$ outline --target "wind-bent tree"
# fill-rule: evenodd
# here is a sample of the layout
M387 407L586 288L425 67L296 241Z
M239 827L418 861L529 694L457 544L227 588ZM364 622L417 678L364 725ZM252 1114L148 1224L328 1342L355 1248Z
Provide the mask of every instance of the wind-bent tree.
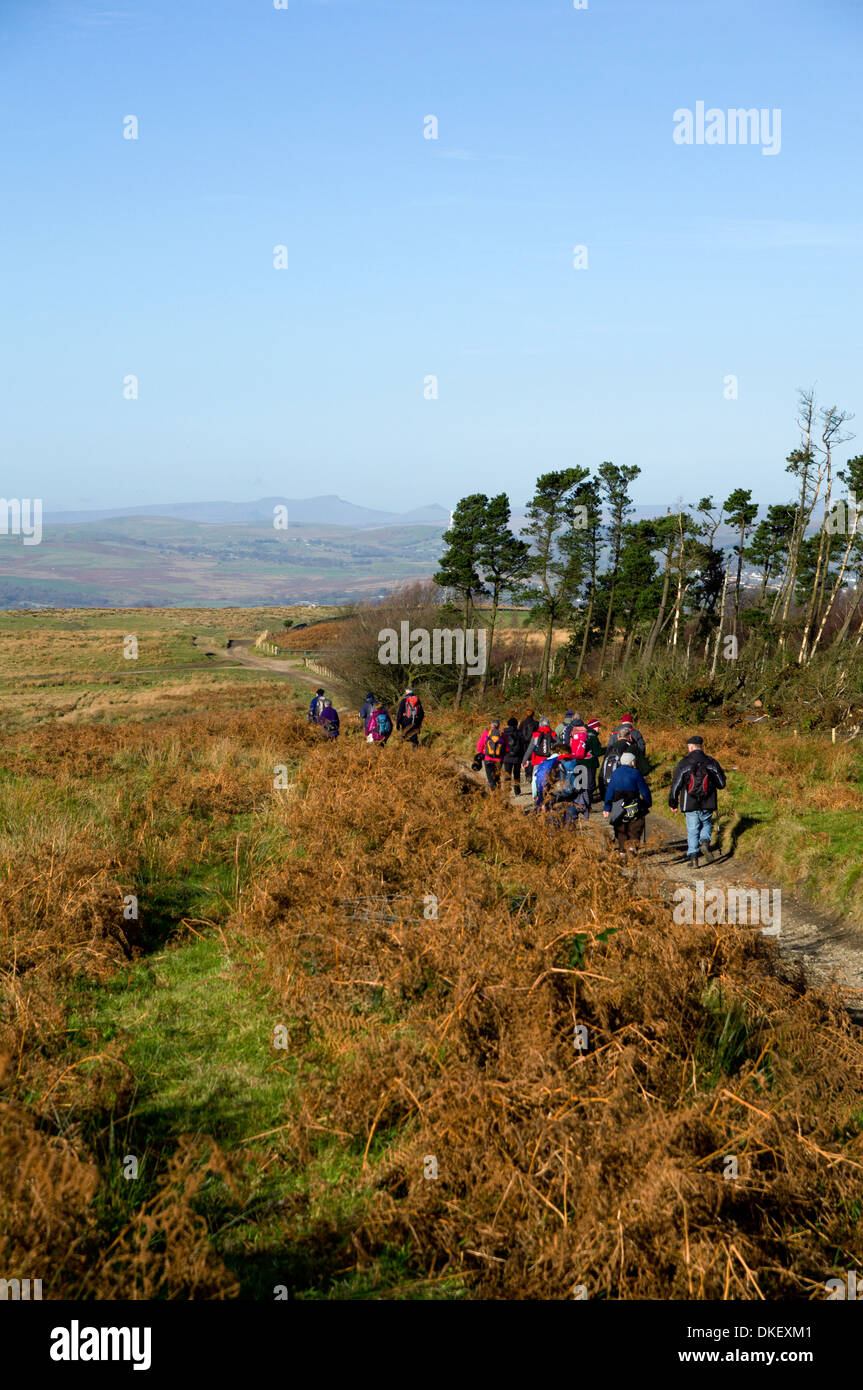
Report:
M863 516L863 455L858 455L847 462L844 470L838 470L837 477L845 484L849 495L840 501L831 520L835 523L831 528L832 534L844 535L844 547L832 590L822 614L820 624L812 642L810 658L814 656L843 584L855 550L862 551L860 527ZM837 640L844 640L856 605L850 603Z
M584 625L574 678L577 682L581 676L590 641L597 591L599 556L600 551L602 518L601 499L598 481L588 477L579 485L574 494L575 505L583 509L579 514L579 521L584 518L585 524L573 529L570 542L572 549L578 552L580 563L585 575L586 591L586 608L584 614Z
M575 491L589 476L588 470L578 467L546 473L538 478L534 496L527 508L528 524L523 533L528 538L532 552L528 571L534 582L525 588L525 596L532 605L533 612L545 625L545 638L540 673L540 682L543 694L547 694L554 625L570 613L573 599L577 562L572 550L562 554L560 544L564 534L571 531L581 518L576 511Z
M744 552L745 560L761 571L761 584L758 603L760 608L764 605L769 581L786 560L790 541L794 529L797 508L792 504L774 504L768 507L766 517L759 522L752 536L750 544Z
M753 503L751 489L736 488L724 502L723 507L729 523L738 532L739 540L735 548L737 559L737 567L734 600L734 610L733 631L736 637L738 630L741 595L741 579L746 537L751 532L752 526L758 515L758 505Z
M494 638L501 593L516 591L528 572L530 556L529 544L517 538L510 529L510 506L507 494L501 493L488 501L485 511L485 520L479 552L479 563L484 581L492 596L492 606L488 642L488 656L480 687L481 694L486 689L493 650Z
M658 607L648 636L643 648L641 660L644 667L648 666L652 660L658 638L665 624L672 569L673 558L677 534L677 518L669 513L664 517L655 519L653 523L656 536L656 549L662 552L664 561L661 593Z
M642 472L637 465L616 465L609 461L604 461L598 470L603 499L608 510L608 520L605 538L609 547L608 590L608 604L600 658L600 675L603 674L606 651L612 626L615 603L615 594L619 568L624 526L633 508L629 492L629 484Z
M778 618L782 626L779 641L779 649L784 650L787 633L786 626L795 589L801 547L816 504L823 478L823 469L819 469L812 437L816 406L814 389L799 392L798 425L801 436L801 447L792 451L787 457L786 471L798 479L800 491L795 511L795 523L790 540L785 570L771 610L771 621Z
M488 499L485 494L473 494L459 501L453 513L452 524L443 537L446 547L433 581L442 588L454 592L461 601L462 611L463 650L458 686L455 699L455 709L460 708L465 683L467 659L467 632L474 600L488 592L481 578L480 569L486 530Z
M814 577L805 613L801 643L798 655L798 664L803 664L807 657L814 624L824 595L834 535L828 527L833 482L832 469L833 449L854 436L842 433L845 423L853 417L835 406L820 411L821 433L818 448L822 461L821 473L824 480L824 514L820 533Z

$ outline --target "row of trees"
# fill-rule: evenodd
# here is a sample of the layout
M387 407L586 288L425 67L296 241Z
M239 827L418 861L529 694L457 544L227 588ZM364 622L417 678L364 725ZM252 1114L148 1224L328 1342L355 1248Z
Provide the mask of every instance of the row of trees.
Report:
M689 663L693 647L714 675L724 637L723 654L736 653L738 642L755 638L803 666L827 643L863 639L863 513L856 503L863 495L863 454L836 468L835 451L851 437L845 430L850 416L834 406L819 409L812 390L799 393L800 445L787 456L787 471L797 483L794 499L770 506L761 519L750 489L736 488L718 505L710 495L658 518L634 520L630 488L642 470L605 461L595 473L578 466L541 475L527 510L526 525L515 535L507 495L470 494L456 506L435 582L449 593L465 629L474 621L479 600L491 600L489 647L491 651L500 602L505 597L530 606L532 620L545 630L539 685L548 691L554 628L565 625L573 632L566 655L569 674L578 680L592 654L600 677L614 663L649 665L662 645L673 662ZM744 583L745 563L759 575L755 588ZM734 534L734 545L718 544L720 530ZM460 703L465 685L462 671L455 700Z

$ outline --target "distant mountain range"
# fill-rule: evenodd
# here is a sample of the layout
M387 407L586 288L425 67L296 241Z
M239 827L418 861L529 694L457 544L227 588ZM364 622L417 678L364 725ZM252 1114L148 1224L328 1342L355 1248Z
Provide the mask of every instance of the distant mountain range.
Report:
M237 503L221 501L144 505L85 511L53 511L45 506L43 516L45 523L73 525L129 517L161 517L210 524L254 525L272 523L276 506L286 506L289 525L345 526L355 529L405 525L439 525L444 530L449 523L449 512L442 506L431 504L403 513L372 509L350 503L334 494L304 499L294 499L278 496Z
M402 514L359 506L330 495L304 499L272 497L241 503L215 501L81 511L44 511L42 544L24 545L17 535L0 535L0 608L152 606L267 606L305 602L340 603L378 597L400 582L428 580L437 570L450 512L435 503ZM668 508L644 505L635 509L633 519L663 514ZM288 530L274 527L274 508L287 507ZM518 531L525 523L524 507L516 507L510 524ZM725 527L716 538L720 546L730 547L736 538Z

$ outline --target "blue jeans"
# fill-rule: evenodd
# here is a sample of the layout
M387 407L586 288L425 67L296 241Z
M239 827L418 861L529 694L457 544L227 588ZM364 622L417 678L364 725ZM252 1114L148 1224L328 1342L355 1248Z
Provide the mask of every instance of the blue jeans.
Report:
M705 810L693 810L684 812L687 832L687 855L693 855L699 853L699 840L706 848L711 844L713 812Z

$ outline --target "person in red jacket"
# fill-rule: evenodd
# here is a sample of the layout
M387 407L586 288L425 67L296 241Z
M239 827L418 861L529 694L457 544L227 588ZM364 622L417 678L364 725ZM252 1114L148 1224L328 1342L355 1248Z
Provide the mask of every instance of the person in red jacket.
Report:
M546 716L542 716L529 742L522 764L526 772L528 768L533 769L551 755L555 739L555 735L549 720Z
M500 720L493 720L488 729L481 733L477 746L477 755L482 758L488 783L491 790L496 789L500 782L501 766L505 750L504 741L500 731Z

